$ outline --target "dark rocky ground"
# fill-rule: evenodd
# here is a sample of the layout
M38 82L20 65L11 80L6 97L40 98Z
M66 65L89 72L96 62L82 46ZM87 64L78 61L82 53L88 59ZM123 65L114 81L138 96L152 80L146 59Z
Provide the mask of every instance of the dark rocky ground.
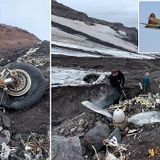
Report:
M18 51L14 51L9 54L9 56L5 56L3 60L0 63L1 66L5 65L9 62L15 62L18 58L18 61L25 62L26 62L35 66L40 69L43 73L46 79L46 92L42 99L33 106L30 108L26 109L23 111L17 111L13 112L8 111L7 113L11 118L13 122L11 129L12 131L16 131L16 130L20 133L24 133L37 132L40 134L47 134L47 132L49 128L49 43L45 41L38 45L36 45L32 48L36 48L39 47L39 48L36 52L31 54L32 55L24 56L29 49L30 47L25 48L21 49L18 49ZM41 114L42 115L44 116L42 118ZM37 61L37 57L39 58Z
M7 109L5 115L9 117L8 118L10 122L10 126L6 128L10 132L11 136L11 139L10 146L14 147L19 146L19 139L15 139L14 137L20 134L23 140L26 140L31 133L35 133L38 135L44 136L45 143L44 144L47 149L49 149L49 115L50 111L49 102L49 65L50 61L49 56L49 42L45 41L42 42L37 44L35 44L29 47L14 49L16 50L11 50L5 54L2 55L0 61L0 66L3 66L9 63L15 62L16 61L21 62L25 62L33 65L40 69L44 75L46 80L46 90L44 95L37 103L30 107L23 110L17 111L8 111ZM30 50L30 48L37 48L36 50L27 54L28 53L26 52ZM23 160L23 153L21 156L17 154L17 156L22 158Z
M106 124L108 123L100 116L85 108L81 105L81 101L86 100L94 100L102 95L106 92L106 88L107 84L98 84L100 85L88 86L84 86L74 87L70 86L66 87L60 87L52 88L52 135L58 135L68 137L73 136L77 136L81 139L82 147L83 158L86 159L92 160L93 154L89 156L90 153L83 144L86 133L90 130L96 126L96 122L101 121ZM86 69L94 69L100 71L110 71L114 68L121 70L125 73L126 80L125 89L129 92L128 94L133 96L139 93L137 87L138 83L142 80L143 76L146 71L150 72L152 79L152 92L159 92L160 72L160 59L152 60L121 59L117 58L82 58L59 56L52 56L52 66L63 67L79 68ZM123 137L122 142L127 145L127 159L132 160L144 160L148 159L147 155L148 153L148 149L160 147L159 140L159 124L152 125L146 125L142 127L143 131L137 135L135 139L133 137L135 136L127 137ZM81 126L80 121L84 121L83 127ZM136 128L136 126L131 126L130 129ZM151 158L155 160L159 157ZM85 158L87 154L88 158Z

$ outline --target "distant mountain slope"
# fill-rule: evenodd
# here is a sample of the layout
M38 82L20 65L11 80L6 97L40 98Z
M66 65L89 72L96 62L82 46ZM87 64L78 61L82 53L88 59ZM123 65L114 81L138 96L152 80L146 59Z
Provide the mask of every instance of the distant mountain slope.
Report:
M0 54L1 54L7 51L14 49L22 48L25 47L30 46L39 42L41 41L34 35L25 30L15 27L9 26L8 25L0 24Z
M86 23L86 24L93 25L94 21L93 22L92 18L88 17L88 15L82 12L77 11L69 7L62 4L63 3L58 3L57 1L53 0L52 1L52 15L55 15L61 17L67 18L69 19L82 21Z
M120 30L116 31L109 27L109 26L98 24L95 23L94 25L88 25L81 21L68 19L61 17L56 16L52 16L52 22L53 26L54 26L65 32L70 34L71 36L74 35L78 35L79 37L83 37L87 40L84 41L92 41L98 44L112 48L126 51L135 52L137 51L137 46L134 44L126 40L127 36L125 31ZM55 33L54 29L53 31L53 35ZM58 32L57 35L58 36L59 36ZM66 42L69 43L69 42L70 41ZM62 40L64 40L63 38ZM54 41L54 38L53 39ZM76 39L75 40L76 42Z
M110 48L126 51L137 52L137 47L138 33L136 28L129 27L125 27L123 24L119 23L113 23L93 18L87 16L87 14L77 11L62 4L52 0L52 31L53 43L60 42L60 40L63 44L63 48L64 46L64 42L65 44L69 43L72 44L69 37L72 37L72 39L71 40L77 44L76 41L81 39L85 40L85 43L95 43L103 48L109 47ZM67 38L66 34L68 34L68 38ZM77 38L74 37L72 36L76 36Z

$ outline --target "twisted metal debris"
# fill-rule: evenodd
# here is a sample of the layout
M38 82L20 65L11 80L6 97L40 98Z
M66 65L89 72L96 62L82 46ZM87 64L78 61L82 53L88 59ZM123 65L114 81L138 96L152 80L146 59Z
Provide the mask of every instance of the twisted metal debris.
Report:
M117 105L112 105L108 108L112 110L115 109L120 108L124 111L131 111L129 110L134 109L139 112L143 112L153 108L155 108L155 107L160 105L160 93L158 93L154 95L153 95L149 93L149 94L144 95L140 95L137 97L127 100L124 101Z
M44 146L45 141L44 137L34 133L31 133L26 141L27 142L24 142L20 135L21 146L21 150L23 150L23 156L25 160L49 160L49 143L45 145ZM2 160L6 160L11 158L12 157L19 157L16 154L17 150L18 152L19 147L11 147L5 143L2 143L0 153L0 159Z
M117 105L113 105L106 109L109 110L112 112L116 109L122 109L128 116L133 115L131 118L128 118L128 122L129 122L135 119L134 116L141 116L140 114L144 115L145 116L144 121L146 121L147 118L150 119L150 117L153 119L154 116L151 116L149 116L155 114L160 112L156 112L155 109L156 107L160 106L160 93L153 95L149 93L150 94L144 95L140 95L137 97L133 98L129 100L126 100ZM127 151L127 146L123 144L118 144L117 139L116 137L112 137L112 139L105 139L103 143L107 146L106 159L104 160L113 160L111 159L118 160L125 160L126 157L123 154L123 152ZM149 149L148 152L148 157L151 158L158 156L159 156L159 150L155 149ZM128 130L127 136L135 135L143 130ZM112 148L113 153L110 153L107 147ZM153 121L158 122L155 117ZM118 152L119 157L115 156ZM139 124L138 119L135 121ZM148 124L151 121L147 121ZM151 109L151 112L147 112L150 111ZM147 116L149 117L145 117ZM157 113L154 113L155 112Z
M116 159L118 160L125 160L125 156L123 155L123 151L127 151L127 149L125 145L123 144L118 144L117 138L114 136L110 139L105 139L103 142L104 145L108 148L109 147L114 148L115 152L118 152L120 156ZM108 152L106 157L107 159L108 155L109 155L112 153L108 154L109 152L107 148L107 152Z

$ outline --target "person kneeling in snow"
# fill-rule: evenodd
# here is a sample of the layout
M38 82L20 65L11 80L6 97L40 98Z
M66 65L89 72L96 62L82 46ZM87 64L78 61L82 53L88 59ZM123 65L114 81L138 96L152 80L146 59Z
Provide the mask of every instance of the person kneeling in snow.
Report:
M110 83L113 88L114 100L113 104L119 104L119 101L121 96L122 90L124 86L125 80L124 74L120 71L118 70L114 70L110 73L112 74L108 77L110 81Z

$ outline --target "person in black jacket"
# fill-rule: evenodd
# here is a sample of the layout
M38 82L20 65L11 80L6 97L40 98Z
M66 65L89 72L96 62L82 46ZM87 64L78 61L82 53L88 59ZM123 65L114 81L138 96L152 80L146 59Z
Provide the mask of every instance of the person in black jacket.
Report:
M120 71L118 70L113 70L110 76L109 77L110 83L113 88L114 97L114 101L113 104L119 104L119 102L121 95L122 90L124 86L125 80L124 74Z

